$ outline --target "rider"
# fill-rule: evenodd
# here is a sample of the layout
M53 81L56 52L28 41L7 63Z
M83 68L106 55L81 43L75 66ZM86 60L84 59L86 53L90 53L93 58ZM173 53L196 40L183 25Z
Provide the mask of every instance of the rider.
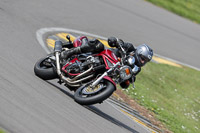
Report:
M146 44L142 44L140 45L136 48L130 43L124 43L123 40L115 38L116 37L110 37L109 39L108 37L108 42L110 46L115 46L112 44L118 44L116 43L120 44L125 51L126 53L126 55L130 55L134 57L135 59L135 65L136 65L138 69L137 70L134 74L134 77L130 80L134 80L130 82L133 82L131 83L135 82L136 77L135 76L141 71L141 67L143 66L152 59L153 54L153 50L147 45ZM129 83L127 84L126 82L122 82L121 84L120 82L120 86L123 88L128 88L129 84ZM121 56L118 49L113 49L115 50L111 50L115 53L115 55L119 57ZM133 65L132 67L134 67Z
M114 44L120 44L125 51L126 53L126 55L130 55L134 57L135 59L135 64L138 68L137 72L134 73L134 75L136 75L141 71L141 67L143 66L152 59L153 53L153 51L148 45L144 44L140 45L136 48L130 43L124 43L123 40L115 38L116 37L109 37L108 40L108 44L111 46L117 46ZM104 45L97 39L93 39L88 41L86 37L85 40L88 43L84 43L84 45L70 49L61 53L61 58L64 59L76 54L87 53L89 52L98 53L104 50ZM111 47L111 49L115 54L117 57L121 57L121 55L119 49L112 49ZM126 88L130 85L123 82L120 84L122 88ZM135 77L133 79L135 82ZM132 80L131 82L133 82Z

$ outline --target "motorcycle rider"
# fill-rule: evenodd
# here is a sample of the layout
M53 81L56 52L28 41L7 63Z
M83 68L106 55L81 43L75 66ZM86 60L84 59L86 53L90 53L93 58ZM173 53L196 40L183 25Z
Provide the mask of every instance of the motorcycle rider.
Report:
M123 40L115 38L116 37L110 37L109 39L108 37L108 42L110 46L114 46L114 44L120 44L125 51L127 56L128 55L134 56L135 60L135 65L136 65L141 68L143 66L152 59L153 55L153 51L148 45L144 44L139 45L136 49L133 45L134 44L128 43L124 43ZM112 50L116 55L116 56L120 57L121 56L118 49L114 49L114 51Z
M108 44L112 47L117 46L117 49L115 49L111 48L111 49L115 54L117 57L121 57L120 50L119 51L120 44L125 51L127 56L128 55L133 56L135 59L135 65L136 65L138 69L137 70L134 74L135 75L132 79L130 79L132 83L135 82L135 77L141 70L142 65L143 66L152 59L153 54L153 50L147 45L145 44L139 45L139 46L135 48L131 43L127 43L123 42L123 40L115 38L116 37L109 37L107 41L108 41ZM63 51L61 54L61 58L64 59L68 58L73 55L78 54L91 52L94 53L98 53L104 50L104 45L97 39L93 39L88 41L85 37L84 44L78 47L73 48L66 51ZM128 87L130 83L124 82L123 82L119 85L123 88L128 88ZM132 67L134 67L133 65Z
M124 43L123 40L115 38L116 37L110 37L109 39L108 37L108 42L110 46L113 46L117 44L120 44L125 51L127 56L128 55L133 56L135 59L135 65L131 67L133 68L136 65L137 70L135 72L133 77L127 82L126 81L119 84L123 88L128 88L129 84L130 84L129 81L132 83L134 83L136 79L135 75L136 76L141 70L142 65L143 66L152 59L153 55L153 51L148 45L144 44L139 45L136 49L131 43ZM111 50L115 53L116 56L120 57L121 55L120 56L120 51L117 49L113 49L115 50ZM119 48L119 45L118 46Z

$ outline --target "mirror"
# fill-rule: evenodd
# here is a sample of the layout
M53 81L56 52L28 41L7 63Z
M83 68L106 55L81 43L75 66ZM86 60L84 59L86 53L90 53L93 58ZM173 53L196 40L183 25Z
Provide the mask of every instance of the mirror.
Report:
M139 70L139 68L136 64L132 70L133 74L136 74Z

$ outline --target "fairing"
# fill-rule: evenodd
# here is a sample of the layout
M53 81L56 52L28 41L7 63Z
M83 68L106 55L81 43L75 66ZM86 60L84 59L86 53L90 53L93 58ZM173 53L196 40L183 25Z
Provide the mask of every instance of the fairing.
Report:
M95 56L102 56L103 59L106 66L106 69L110 69L110 68L114 62L115 65L118 61L116 56L111 50L107 49L105 49L105 50Z

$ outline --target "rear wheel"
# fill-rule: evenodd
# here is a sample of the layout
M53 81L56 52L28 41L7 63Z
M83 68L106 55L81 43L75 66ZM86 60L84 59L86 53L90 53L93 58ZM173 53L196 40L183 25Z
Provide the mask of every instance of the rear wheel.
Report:
M34 69L35 75L36 75L41 78L45 80L48 80L57 78L58 76L54 67L53 66L53 65L50 59L48 58L50 57L45 57L47 58L43 58L36 62L35 67L34 65Z
M110 81L103 79L100 83L93 88L90 87L90 84L85 85L77 89L74 95L74 98L76 102L82 105L89 105L103 102L106 99L110 96L112 95L112 94L115 90L115 85L113 85Z

